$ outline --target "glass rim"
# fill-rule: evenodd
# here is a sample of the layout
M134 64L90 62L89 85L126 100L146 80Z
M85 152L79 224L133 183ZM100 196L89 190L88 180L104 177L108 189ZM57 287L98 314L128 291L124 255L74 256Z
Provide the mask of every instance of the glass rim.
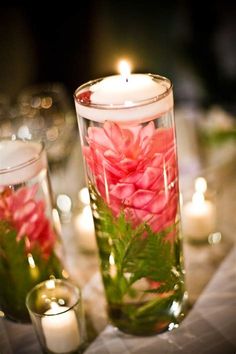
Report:
M35 143L39 144L41 146L39 152L36 154L30 159L29 160L19 164L17 164L11 167L4 168L0 168L0 175L9 173L13 171L16 171L31 165L32 164L36 162L40 159L42 155L45 150L45 145L43 141L38 141L28 140L18 139L2 138L0 141L6 141L11 142L18 141L22 142L26 144Z
M86 91L83 89L90 87L106 78L107 77L102 77L97 79L91 80L79 86L74 92L74 98L77 103L85 107L104 110L117 110L124 109L124 110L147 105L160 101L169 95L173 88L173 85L171 80L163 76L156 74L147 73L143 73L142 75L146 75L153 78L155 80L160 80L168 85L168 86L162 86L166 88L164 92L158 95L148 98L142 100L138 100L133 102L128 105L123 104L125 103L119 104L102 104L92 103L82 102L77 98L78 93L81 93ZM111 75L114 76L116 75Z
M51 317L59 315L67 312L71 310L77 305L78 305L81 300L81 293L80 288L73 283L67 280L62 279L52 278L53 279L48 279L39 283L30 290L26 296L25 304L29 312L33 313L36 316L41 318L42 317ZM33 293L34 292L39 290L46 282L51 280L53 281L57 284L63 284L72 289L75 291L76 297L77 300L65 310L60 311L52 314L43 313L41 314L31 309L29 305L29 301L30 297Z

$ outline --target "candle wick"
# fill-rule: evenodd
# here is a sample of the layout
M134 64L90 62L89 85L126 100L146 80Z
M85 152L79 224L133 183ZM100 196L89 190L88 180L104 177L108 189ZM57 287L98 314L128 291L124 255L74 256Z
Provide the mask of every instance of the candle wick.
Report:
M128 78L127 76L125 81L126 81L127 84L128 82Z

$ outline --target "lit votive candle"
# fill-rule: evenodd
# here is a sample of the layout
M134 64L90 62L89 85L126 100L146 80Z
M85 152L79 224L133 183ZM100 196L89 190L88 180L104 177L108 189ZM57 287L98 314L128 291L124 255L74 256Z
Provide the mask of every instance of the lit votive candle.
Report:
M96 242L94 226L93 220L92 213L91 209L89 205L87 205L83 208L82 212L77 215L74 220L74 226L76 231L78 235L78 239L79 245L83 250L92 252L96 250Z
M80 334L79 330L78 323L74 310L70 310L69 307L63 306L58 306L56 303L52 308L45 312L45 315L42 319L42 327L45 338L47 348L54 353L68 353L73 352L79 348L80 342Z
M79 192L78 195L80 202L84 205L89 205L90 203L89 191L87 187L82 188Z
M67 281L59 279L50 279L35 286L28 294L26 299L26 303L30 316L44 353L59 354L69 354L77 352L84 347L86 338L85 326L81 295L79 289L71 283Z
M207 188L206 181L202 178L198 178L195 183L195 193L193 194L192 201L188 202L183 205L182 214L182 222L183 234L190 239L196 241L203 241L207 240L208 236L215 231L216 223L216 208L214 203L209 200L205 200L204 194Z

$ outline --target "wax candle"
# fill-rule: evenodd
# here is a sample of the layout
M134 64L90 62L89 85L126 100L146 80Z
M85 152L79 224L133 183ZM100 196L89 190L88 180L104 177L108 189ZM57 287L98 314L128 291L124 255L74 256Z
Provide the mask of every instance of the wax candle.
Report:
M91 209L89 205L86 205L83 209L81 213L80 213L75 217L74 224L75 229L78 234L78 238L80 247L84 250L90 251L94 251L96 248L96 241L94 227L93 219Z
M74 311L65 306L61 306L57 305L45 312L45 315L42 319L42 327L44 334L47 348L54 353L67 353L72 352L77 350L80 344L80 333L76 316Z
M42 148L40 144L35 142L26 142L19 140L12 141L6 140L7 141L2 140L0 143L0 169L6 171L0 174L0 185L11 185L21 183L26 181L37 175L41 171L46 167L46 158L39 158L42 152ZM29 163L30 160L33 163ZM12 169L14 166L14 172Z
M84 92L85 97L89 97L90 102L89 106L81 104L84 100L77 96L76 109L80 116L100 122L107 120L117 121L125 123L132 121L148 121L151 119L157 118L157 114L160 115L170 110L173 106L173 97L171 88L165 79L158 76L147 74L130 74L127 65L123 65L121 69L122 71L120 75L115 75L104 78L91 85L90 90ZM112 112L106 109L107 105L114 109ZM136 105L140 105L137 110ZM126 108L125 110L121 107Z
M89 205L90 203L89 191L87 187L85 187L81 189L78 194L79 200L85 205Z
M195 185L195 193L194 193L191 201L183 205L182 214L182 226L184 235L185 235L194 240L204 241L211 233L215 231L216 221L216 208L212 201L208 200L205 200L204 194L207 188L206 181L201 178L196 180Z

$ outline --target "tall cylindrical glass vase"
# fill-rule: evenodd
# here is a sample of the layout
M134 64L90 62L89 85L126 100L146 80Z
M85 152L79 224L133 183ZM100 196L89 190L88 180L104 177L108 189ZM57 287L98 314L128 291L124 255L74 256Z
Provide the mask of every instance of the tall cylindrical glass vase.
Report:
M44 147L41 143L30 141L2 139L0 143L0 285L0 308L7 318L21 322L29 322L30 320L25 303L27 292L38 283L51 277L62 277L63 268L58 255L59 246L57 228L53 218L51 189L47 166L47 159Z
M132 74L127 78L117 75L89 82L78 88L75 93L75 102L92 208L100 259L102 276L108 305L108 314L114 325L124 332L140 335L154 334L176 327L183 316L185 295L180 227L178 173L175 128L173 113L173 95L171 82L164 77L148 74Z

